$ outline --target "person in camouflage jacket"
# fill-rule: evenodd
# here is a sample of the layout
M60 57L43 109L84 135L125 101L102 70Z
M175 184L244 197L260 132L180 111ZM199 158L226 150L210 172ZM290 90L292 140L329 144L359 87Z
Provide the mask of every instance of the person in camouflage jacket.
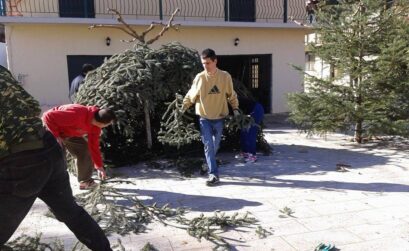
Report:
M12 76L8 70L0 66L0 192L0 251L2 249L27 214L37 197L44 201L50 208L58 220L66 224L79 240L91 250L100 251L111 250L109 241L99 226L86 211L75 202L70 185L66 165L61 147L51 133L44 130L39 116L41 111L38 102L26 92Z
M0 124L0 157L7 155L11 144L22 143L25 134L41 131L42 126L42 122L39 118L41 110L37 101L26 92L17 82L12 76L9 71L4 68L0 69L0 107L1 111Z

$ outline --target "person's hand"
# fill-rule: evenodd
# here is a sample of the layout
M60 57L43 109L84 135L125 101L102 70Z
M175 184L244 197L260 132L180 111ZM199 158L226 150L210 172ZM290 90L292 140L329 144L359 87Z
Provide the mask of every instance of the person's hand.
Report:
M105 169L102 167L98 168L97 167L97 172L98 176L101 180L105 180L107 178Z
M239 110L237 109L236 108L233 112L234 116L236 117L240 115L241 114Z

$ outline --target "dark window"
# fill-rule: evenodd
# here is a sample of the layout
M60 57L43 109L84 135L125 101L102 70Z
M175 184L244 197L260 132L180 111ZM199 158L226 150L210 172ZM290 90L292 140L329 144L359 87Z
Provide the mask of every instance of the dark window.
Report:
M257 58L252 58L251 61L251 88L255 89L259 88L259 59Z
M306 71L314 71L315 69L315 55L313 53L307 52L305 55L306 62L305 69L306 67Z
M343 71L337 67L332 64L330 64L330 77L331 79L338 78L342 77L343 75Z
M70 17L89 18L95 18L94 1L95 0L59 0L59 5L60 17Z
M254 22L255 20L255 0L225 0L225 20L228 21Z
M335 78L335 68L333 64L330 64L330 77L331 79Z

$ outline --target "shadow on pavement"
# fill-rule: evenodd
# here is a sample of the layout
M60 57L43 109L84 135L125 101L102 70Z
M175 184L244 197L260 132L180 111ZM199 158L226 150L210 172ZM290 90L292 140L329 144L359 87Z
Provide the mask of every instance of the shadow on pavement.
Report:
M310 189L317 189L330 191L347 190L351 190L373 192L409 192L409 186L404 184L384 183L361 183L349 182L327 181L310 181L289 179L271 178L261 182L243 181L245 182L237 181L224 181L223 185L253 186L260 186L274 188L274 187L281 188L285 187L289 188Z
M237 199L221 197L201 195L189 195L187 194L170 192L158 190L151 190L129 189L117 189L123 193L128 193L136 195L145 205L150 205L156 203L160 206L169 203L171 207L182 207L186 208L190 211L207 212L212 212L217 210L226 211L230 211L239 210L244 207L253 207L262 205L262 203L254 201L250 201L242 199Z

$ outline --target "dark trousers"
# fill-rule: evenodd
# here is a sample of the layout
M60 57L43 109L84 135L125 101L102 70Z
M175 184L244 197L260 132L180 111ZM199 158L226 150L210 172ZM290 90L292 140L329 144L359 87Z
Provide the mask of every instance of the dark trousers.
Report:
M44 201L49 207L59 221L65 223L78 239L90 249L96 251L102 251L111 250L109 242L102 230L99 226L86 211L75 202L69 182L69 178L63 156L62 149L51 134L48 132L42 137L46 147L41 149L16 153L0 160L0 247L5 244L17 228L29 211L34 202L37 197Z
M84 181L88 181L92 179L93 169L94 171L94 165L89 152L88 146L88 142L82 137L72 137L63 139L63 144L72 155L76 158L77 174L77 178L79 182Z
M241 130L240 139L241 151L243 152L250 153L254 155L256 154L256 147L257 135L259 128L258 126L253 126L247 130L245 129ZM264 115L264 110L261 104L260 103L256 103L250 115L252 116L256 124L260 125L263 119Z

